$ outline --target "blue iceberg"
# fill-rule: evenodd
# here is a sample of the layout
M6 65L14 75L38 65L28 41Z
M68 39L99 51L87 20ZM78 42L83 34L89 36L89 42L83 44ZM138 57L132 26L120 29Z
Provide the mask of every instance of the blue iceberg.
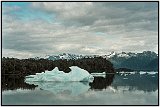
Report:
M71 71L68 73L62 72L64 71L60 71L59 72L58 67L56 67L51 71L47 71L40 73L36 73L36 75L32 75L26 76L25 81L26 83L32 81L38 81L36 82L41 81L41 82L44 81L78 81L89 82L93 82L94 78L89 72L76 66L74 66L70 67Z

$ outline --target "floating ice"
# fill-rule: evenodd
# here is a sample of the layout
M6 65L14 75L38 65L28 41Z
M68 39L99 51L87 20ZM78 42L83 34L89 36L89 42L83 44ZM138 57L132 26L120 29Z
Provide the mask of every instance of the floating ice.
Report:
M153 75L157 73L159 72L152 71L150 72L140 71L140 74L146 74Z
M106 77L106 73L104 72L100 73L91 73L92 76L97 77L104 77L105 78Z
M129 79L127 78L122 78L125 79Z
M124 74L124 76L127 76L129 74Z
M100 73L90 73L93 75L106 75L106 73L104 72Z
M94 78L91 74L87 73L89 72L76 66L73 66L69 68L72 70L68 73L62 72L64 71L60 71L59 72L58 67L56 67L51 71L47 71L40 73L36 73L36 75L32 75L26 76L25 82L26 80L26 82L29 81L82 81L93 82Z
M145 74L148 72L140 71L140 73L139 71L140 75Z
M148 74L153 75L159 72L155 72L153 71L151 72L147 72Z
M120 73L122 74L126 72L122 71Z
M130 74L135 74L137 72L130 72Z
M117 73L124 74L135 74L136 72L137 71L127 72L122 71Z

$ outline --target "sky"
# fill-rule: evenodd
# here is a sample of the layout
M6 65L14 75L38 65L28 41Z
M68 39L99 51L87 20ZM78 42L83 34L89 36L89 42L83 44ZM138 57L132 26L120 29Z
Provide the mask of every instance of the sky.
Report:
M113 51L118 52L134 52L153 51L158 53L158 2L2 2L2 56L5 57L28 58L32 57L50 55L55 55L63 53L67 53L89 55L103 55Z

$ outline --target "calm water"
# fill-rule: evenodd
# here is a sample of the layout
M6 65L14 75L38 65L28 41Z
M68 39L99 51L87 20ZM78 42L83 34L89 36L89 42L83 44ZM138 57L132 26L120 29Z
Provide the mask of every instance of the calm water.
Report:
M143 73L139 74L141 73L130 74L126 73L108 74L105 78L103 77L95 77L93 83L81 82L34 82L29 84L25 83L23 79L18 79L18 80L12 76L8 76L2 77L2 105L158 105L158 73L150 73L150 74L141 72Z

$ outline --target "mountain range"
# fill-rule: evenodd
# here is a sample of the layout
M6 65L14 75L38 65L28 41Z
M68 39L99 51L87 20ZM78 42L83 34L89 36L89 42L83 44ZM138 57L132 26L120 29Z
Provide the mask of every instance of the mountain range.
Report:
M112 62L115 68L126 68L136 70L158 70L158 55L154 52L149 51L145 51L141 53L130 53L132 52L127 53L123 52L118 54L116 53L111 54L108 60Z
M126 68L136 70L158 70L158 54L154 53L156 52L148 51L143 51L142 53L138 53L128 52L129 53L123 52L120 53L112 52L110 54L106 55L78 55L66 53L61 54L57 55L47 55L44 57L36 57L36 59L45 58L43 59L54 60L64 59L69 60L75 60L85 58L93 58L101 56L102 57L108 60L113 63L114 68Z

